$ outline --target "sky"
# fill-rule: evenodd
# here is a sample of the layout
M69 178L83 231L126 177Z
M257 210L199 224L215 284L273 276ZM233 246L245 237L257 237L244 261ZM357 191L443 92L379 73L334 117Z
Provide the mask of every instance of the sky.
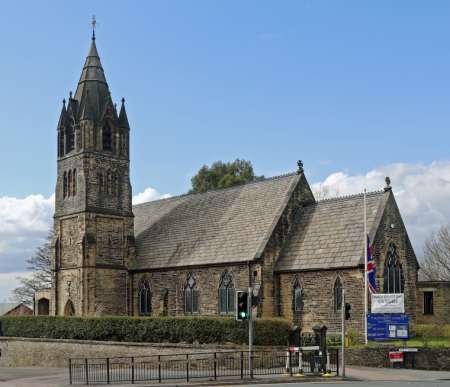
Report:
M51 227L56 173L56 127L63 99L75 89L90 42L90 18L97 15L97 45L113 98L117 103L124 96L131 128L131 177L136 203L186 192L190 187L190 179L201 166L219 160L247 159L251 161L258 175L270 176L295 171L297 159L303 160L307 178L315 190L325 190L331 195L343 195L383 188L385 175L391 176L393 189L417 254L421 255L423 242L429 234L450 221L450 2L446 1L299 1L172 1L130 2L108 0L67 2L45 1L2 2L0 17L1 74L0 109L0 302L9 298L9 291L17 284L16 277L27 272L25 260L42 241Z

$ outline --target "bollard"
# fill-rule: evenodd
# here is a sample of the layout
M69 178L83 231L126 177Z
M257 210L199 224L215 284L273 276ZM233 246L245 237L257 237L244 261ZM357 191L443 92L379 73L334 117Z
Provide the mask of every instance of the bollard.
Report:
M69 384L72 384L72 362L70 358L69 359Z
M186 354L186 380L188 383L190 379L189 376L189 356L190 355Z
M214 380L217 380L217 355L215 351L214 354Z
M293 376L292 363L292 353L293 352L289 351L289 358L288 356L289 364L289 372L290 376Z
M158 382L161 383L162 383L162 379L161 364L161 355L158 355Z
M107 376L107 384L110 384L110 361L108 357L106 360Z
M325 368L327 368L322 372L324 372L323 375L325 377L329 377L333 375L331 375L330 364L330 355L328 349L326 352L326 364Z
M88 360L86 357L85 362L85 373L86 381L86 385L89 385L89 373Z
M299 353L299 357L298 370L299 368L298 373L299 375L303 376L303 372L302 363L303 365L302 356L302 352L300 349Z

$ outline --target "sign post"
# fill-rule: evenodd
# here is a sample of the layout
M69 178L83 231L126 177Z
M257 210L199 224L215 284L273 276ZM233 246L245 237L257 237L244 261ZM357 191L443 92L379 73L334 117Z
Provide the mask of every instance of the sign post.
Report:
M345 290L346 289L342 288L342 295L341 316L341 342L342 362L342 376L345 377Z
M249 372L250 378L254 379L253 378L253 361L252 357L253 335L253 327L252 306L252 299L253 291L252 287L249 287L248 290L248 316L249 336L248 334L249 340L249 345L248 354L249 358L248 362L249 366Z

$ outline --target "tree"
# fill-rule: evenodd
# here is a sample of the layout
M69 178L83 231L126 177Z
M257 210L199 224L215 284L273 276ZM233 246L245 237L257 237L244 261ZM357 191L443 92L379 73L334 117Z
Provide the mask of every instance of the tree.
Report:
M251 162L244 160L236 159L235 161L226 163L219 161L214 162L209 168L207 165L202 166L196 175L191 180L192 186L191 193L196 193L205 192L213 189L230 187L252 181L264 179L264 176L255 176Z
M42 245L38 247L33 255L26 261L28 265L26 268L32 272L29 277L17 277L21 285L13 290L13 298L18 302L22 302L32 306L35 292L38 290L49 288L51 287L51 247L52 235L50 234Z
M431 234L426 240L424 246L424 256L421 265L421 276L426 280L435 280L450 281L450 224L442 226L438 231Z

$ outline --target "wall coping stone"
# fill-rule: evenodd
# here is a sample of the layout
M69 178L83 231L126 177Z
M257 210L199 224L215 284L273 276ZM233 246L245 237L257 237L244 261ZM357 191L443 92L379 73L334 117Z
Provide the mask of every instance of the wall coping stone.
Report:
M227 344L217 344L211 343L207 344L191 343L159 343L137 342L110 341L90 340L68 339L40 338L12 337L2 336L0 339L0 343L9 341L34 342L63 343L71 344L94 345L104 345L129 347L160 348L158 347L167 348L194 349L216 350L247 350L249 346L229 343ZM286 350L288 347L280 346L257 346L253 345L254 350Z

